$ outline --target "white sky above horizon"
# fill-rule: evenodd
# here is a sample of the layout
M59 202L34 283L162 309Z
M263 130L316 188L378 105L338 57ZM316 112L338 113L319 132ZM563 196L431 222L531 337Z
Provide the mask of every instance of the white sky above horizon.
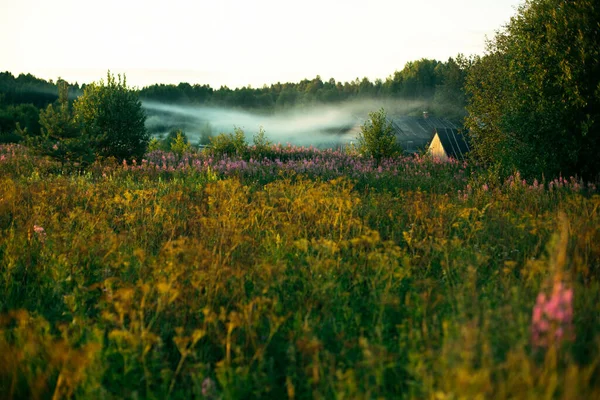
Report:
M46 79L62 78L72 82L87 83L104 78L107 71L126 74L128 85L141 87L156 83L173 83L208 84L215 88L225 85L231 88L246 86L259 87L279 82L295 82L320 75L323 80L350 81L357 78L384 79L409 62L427 57L444 61L459 54L484 54L486 35L489 39L514 15L522 0L394 0L347 1L317 0L290 1L282 0L168 0L0 0L0 71L9 71L14 74L27 73Z

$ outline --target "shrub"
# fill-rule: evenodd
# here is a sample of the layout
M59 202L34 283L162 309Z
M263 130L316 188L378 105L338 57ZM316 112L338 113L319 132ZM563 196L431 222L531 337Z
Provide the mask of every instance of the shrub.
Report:
M126 78L119 75L117 79L108 71L106 83L102 80L98 83L92 83L86 87L82 96L76 100L74 105L76 122L81 123L83 134L89 136L96 155L107 158L112 156L120 160L138 158L142 157L147 148L149 140L149 135L145 127L146 116L137 93L126 86Z
M384 109L383 108L378 111L369 114L370 119L365 122L361 127L361 131L357 137L358 143L358 150L362 155L373 157L378 166L382 159L394 156L401 152L401 148L397 142L392 124L387 119Z
M255 158L261 159L265 157L268 157L271 151L272 146L272 142L269 141L266 136L263 127L261 126L258 132L254 135L253 140L252 157Z
M178 130L174 139L170 143L170 150L177 154L181 155L191 150L191 146L188 141L186 134L180 130Z
M210 139L211 147L211 151L214 155L219 156L229 155L230 156L235 155L242 156L248 152L248 144L245 138L245 135L242 129L236 127L234 131L236 134L226 133L222 133L215 137Z

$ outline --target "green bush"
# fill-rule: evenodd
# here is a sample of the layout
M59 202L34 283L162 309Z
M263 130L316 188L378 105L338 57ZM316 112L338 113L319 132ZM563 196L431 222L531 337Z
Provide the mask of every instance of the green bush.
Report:
M170 144L170 150L175 153L181 155L191 150L191 144L189 144L188 139L185 133L180 130L178 130L174 139Z
M268 156L271 150L272 144L267 138L264 130L262 126L261 126L258 132L254 135L253 140L253 150L252 148L253 157L258 158L263 158Z
M211 148L211 152L216 156L233 155L244 156L248 151L248 144L245 138L245 135L242 129L236 127L234 131L236 134L228 133L221 133L217 136L213 138L210 138Z
M141 158L146 151L150 137L145 127L146 116L139 99L137 92L127 87L125 77L118 76L117 80L109 71L106 81L94 82L86 87L82 96L77 99L74 105L76 122L80 123L83 134L90 137L92 146L97 156L106 158L111 156L121 160L126 159Z
M391 123L387 119L384 109L383 108L378 111L369 114L370 119L365 122L361 127L361 131L357 137L358 143L358 150L362 155L373 157L378 165L384 158L392 157L400 153L401 149L396 140L395 132Z

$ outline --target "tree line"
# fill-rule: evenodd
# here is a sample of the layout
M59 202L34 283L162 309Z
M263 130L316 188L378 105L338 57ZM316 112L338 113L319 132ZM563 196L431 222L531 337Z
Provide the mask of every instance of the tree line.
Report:
M332 78L324 82L319 75L312 79L305 79L296 83L278 83L255 88L249 86L233 89L223 86L216 90L207 85L192 85L183 82L178 85L158 84L149 86L140 90L140 97L145 100L175 103L186 103L235 107L250 109L282 109L316 103L334 103L357 99L387 99L392 98L424 101L456 116L464 115L465 97L462 89L469 68L474 60L459 54L456 58L450 58L445 62L429 59L424 59L408 62L403 69L395 72L385 80L378 79L372 81L365 77L348 82L340 82Z
M245 87L232 89L225 86L215 89L205 84L155 84L137 90L140 100L174 104L190 104L228 107L259 111L271 111L318 103L334 103L360 99L396 99L419 100L427 103L432 111L453 119L459 123L465 115L466 100L462 89L472 60L460 55L445 62L429 59L424 59L407 63L403 69L394 73L384 81L380 80L370 81L367 77L349 82L336 82L333 78L323 82L320 76L295 83L278 83L260 88ZM33 135L40 134L39 110L58 100L58 82L46 81L29 74L14 76L9 72L2 72L0 76L0 142L18 141L21 137L16 129L17 123ZM70 102L83 93L87 85L68 84L68 98Z

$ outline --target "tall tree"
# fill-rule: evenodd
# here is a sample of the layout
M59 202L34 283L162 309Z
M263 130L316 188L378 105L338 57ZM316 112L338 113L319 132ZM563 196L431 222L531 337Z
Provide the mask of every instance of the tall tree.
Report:
M442 115L454 121L458 124L462 124L462 121L466 115L466 97L463 89L468 71L475 58L467 58L460 53L456 58L449 58L447 62L438 64L435 68L435 72L437 84L430 109L437 114Z
M50 156L58 160L63 164L68 162L72 164L78 163L80 166L84 166L92 162L94 157L89 145L88 137L83 133L75 120L71 111L68 99L68 83L59 78L57 82L58 92L58 99L56 104L51 104L44 110L40 112L40 121L42 136L33 136L29 138L30 144L42 154Z
M596 178L600 172L600 72L600 9L595 0L528 0L521 7L504 30L498 33L488 46L486 55L470 70L466 86L469 97L467 125L470 129L476 156L484 162L500 164L506 171L515 168L530 176L547 176L579 174L587 178Z

